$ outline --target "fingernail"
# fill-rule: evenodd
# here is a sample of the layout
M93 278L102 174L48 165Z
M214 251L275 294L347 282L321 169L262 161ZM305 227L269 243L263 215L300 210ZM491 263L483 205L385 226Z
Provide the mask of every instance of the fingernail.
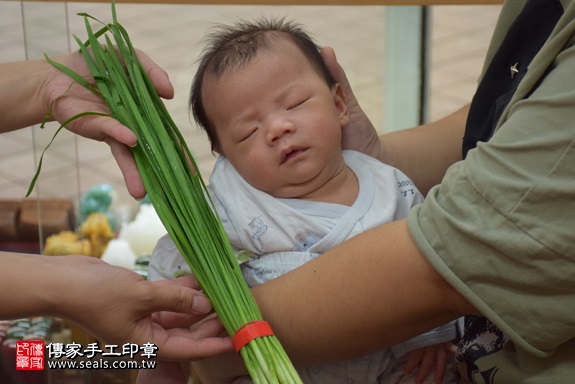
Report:
M212 308L211 302L209 300L205 295L201 294L198 294L194 296L192 303L192 310L197 313L200 314L204 314L210 312Z

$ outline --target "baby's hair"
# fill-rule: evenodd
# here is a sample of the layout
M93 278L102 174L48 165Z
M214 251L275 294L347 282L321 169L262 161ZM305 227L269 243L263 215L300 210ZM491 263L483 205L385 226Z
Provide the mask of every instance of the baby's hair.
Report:
M287 38L298 47L331 89L336 83L326 66L320 54L320 48L300 24L281 18L273 18L267 19L263 17L253 22L241 20L231 25L218 24L205 38L206 45L198 60L198 68L191 87L189 101L195 121L205 130L211 143L212 149L216 148L218 144L218 138L206 114L201 95L203 82L207 73L217 79L223 75L227 70L240 68L254 58L264 49L272 49L274 41L280 38Z

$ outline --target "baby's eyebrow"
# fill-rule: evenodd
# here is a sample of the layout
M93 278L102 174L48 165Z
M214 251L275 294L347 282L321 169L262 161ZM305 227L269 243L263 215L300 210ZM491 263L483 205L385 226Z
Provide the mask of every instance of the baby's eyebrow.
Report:
M283 89L280 89L277 93L273 99L274 102L280 102L284 100L300 88L296 85L294 84L290 84L288 85L283 87Z

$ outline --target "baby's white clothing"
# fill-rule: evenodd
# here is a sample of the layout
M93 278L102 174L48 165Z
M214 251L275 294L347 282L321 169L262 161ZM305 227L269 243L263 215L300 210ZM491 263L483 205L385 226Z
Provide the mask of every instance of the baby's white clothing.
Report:
M409 210L415 205L423 202L423 198L410 179L400 171L366 155L353 151L345 150L344 155L345 162L358 178L359 194L352 206L297 199L277 198L254 188L243 179L227 159L220 157L217 161L209 183L209 191L225 230L236 253L248 285L253 287L289 272L352 237L378 225L406 217ZM408 351L423 347L450 341L457 337L454 321L393 347L358 359L300 370L304 383L388 383L385 376L398 371L398 366L394 363L403 360ZM189 268L169 236L163 236L153 252L148 274L149 280L171 279L189 272ZM402 376L400 383L411 382Z

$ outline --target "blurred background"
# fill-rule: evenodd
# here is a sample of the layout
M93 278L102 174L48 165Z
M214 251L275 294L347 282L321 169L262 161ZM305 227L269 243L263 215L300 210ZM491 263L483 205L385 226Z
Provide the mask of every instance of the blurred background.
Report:
M386 14L390 9L411 7L362 6L248 6L149 4L124 4L120 2L117 6L119 20L127 29L135 46L142 49L167 71L175 87L175 99L165 102L173 118L183 132L204 176L209 177L214 160L205 136L191 121L188 112L188 92L195 69L195 61L202 46L202 36L213 23L231 21L237 18L252 18L261 15L285 15L305 25L319 44L333 46L361 104L380 132L385 132L384 119L385 104L404 87L396 84L384 94L386 84L394 79L385 79L385 64L405 65L385 55L406 45L403 33L386 41ZM473 94L484 56L499 11L500 5L450 6L427 6L429 23L427 27L428 57L427 108L425 120L433 120L453 111L468 102ZM0 1L0 62L43 58L43 54L55 55L77 49L73 34L84 40L86 35L82 17L77 16L77 12L86 12L105 22L112 20L109 3ZM45 155L42 173L35 193L36 197L78 199L83 192L95 185L106 183L113 185L119 199L129 205L133 203L126 191L122 177L106 145L81 138L63 131ZM57 128L54 123L44 128L34 127L0 136L0 199L23 198L35 171L41 153Z

